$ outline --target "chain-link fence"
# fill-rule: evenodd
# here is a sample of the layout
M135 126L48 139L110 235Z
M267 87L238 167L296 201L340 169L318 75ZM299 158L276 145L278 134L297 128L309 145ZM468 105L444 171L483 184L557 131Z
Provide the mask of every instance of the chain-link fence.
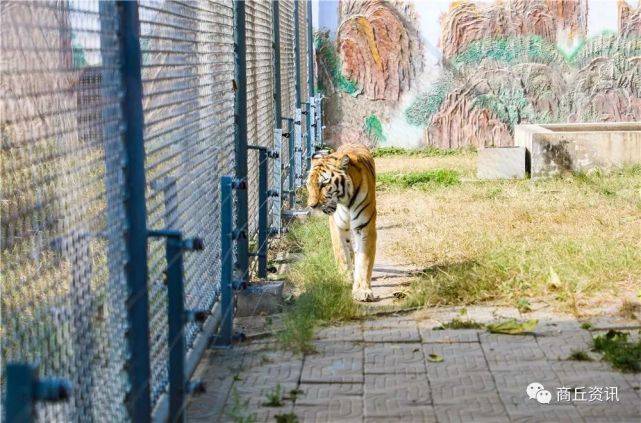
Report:
M246 1L244 19L238 19L234 1L166 1L114 2L49 0L0 2L1 77L0 82L1 273L2 399L6 422L21 417L35 417L43 421L128 421L175 414L171 405L172 351L177 342L169 333L172 297L167 293L173 260L163 237L177 233L185 239L200 238L203 247L180 256L185 315L180 317L183 361L189 356L188 377L203 350L196 343L217 331L217 324L234 309L220 310L219 299L227 281L221 280L222 244L220 177L237 174L238 156L247 160L247 174L234 187L247 189L249 219L234 237L245 237L258 244L249 251L254 254L268 239L254 239L261 230L260 212L292 187L277 178L281 172L285 180L295 155L290 144L295 126L283 121L283 140L275 138L277 107L288 120L295 117L297 86L304 103L307 98L307 31L310 20L304 3ZM238 151L237 88L246 86L247 150ZM240 64L234 46L239 30L245 34L246 61ZM275 141L283 143L279 161L271 150L261 161L255 147L274 149ZM269 197L259 185L260 166L267 163ZM8 401L18 388L35 389L21 401ZM233 80L239 65L246 69L246 81ZM146 289L135 288L134 278L146 280ZM144 239L143 249L135 251L135 239ZM275 48L279 48L280 67L275 69ZM275 31L274 12L280 19L280 31ZM274 80L279 77L281 91L276 93ZM293 189L302 183L302 168ZM297 63L301 80L296 85ZM142 156L134 156L138 145Z

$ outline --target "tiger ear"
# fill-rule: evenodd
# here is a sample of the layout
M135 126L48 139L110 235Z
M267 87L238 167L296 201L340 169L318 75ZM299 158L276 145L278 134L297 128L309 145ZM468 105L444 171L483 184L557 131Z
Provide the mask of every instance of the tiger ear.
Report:
M340 161L340 165L341 169L345 170L347 169L350 162L350 159L348 155L343 155L343 156Z

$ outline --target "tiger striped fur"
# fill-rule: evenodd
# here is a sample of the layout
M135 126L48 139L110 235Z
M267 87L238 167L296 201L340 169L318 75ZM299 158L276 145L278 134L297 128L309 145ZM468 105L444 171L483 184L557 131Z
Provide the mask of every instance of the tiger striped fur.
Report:
M371 287L371 276L375 258L377 233L376 228L375 165L373 157L365 146L357 144L345 144L329 155L315 155L312 160L312 166L307 180L308 198L308 206L314 209L319 209L328 216L334 254L341 269L353 275L352 297L357 301L371 301L375 300Z

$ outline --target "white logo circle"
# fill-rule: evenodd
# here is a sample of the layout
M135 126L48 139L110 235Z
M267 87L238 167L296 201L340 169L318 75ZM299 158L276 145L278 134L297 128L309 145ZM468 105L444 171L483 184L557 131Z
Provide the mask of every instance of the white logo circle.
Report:
M551 401L552 396L551 392L544 389L539 391L538 391L536 395L536 400L541 404L549 404Z
M526 389L526 392L530 400L531 399L536 399L537 393L540 391L544 390L544 386L542 384L535 382L533 382L528 385Z

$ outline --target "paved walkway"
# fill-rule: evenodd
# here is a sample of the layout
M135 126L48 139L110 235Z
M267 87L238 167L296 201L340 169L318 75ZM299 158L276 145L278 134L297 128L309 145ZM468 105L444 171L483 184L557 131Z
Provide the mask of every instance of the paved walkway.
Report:
M610 327L627 327L638 333L638 322L615 319L599 319L591 331L582 329L577 321L569 316L547 313L544 309L528 314L527 318L541 319L534 334L516 336L491 334L482 329L438 330L433 329L455 318L468 319L485 323L509 317L522 317L515 308L485 307L468 307L462 316L460 308L446 308L383 317L320 330L314 342L317 352L302 356L278 350L270 338L259 338L226 351L209 351L195 375L208 383L208 393L193 399L188 410L189 421L242 421L273 422L278 414L282 418L295 415L302 422L387 422L391 421L442 422L567 421L606 422L639 422L641 418L641 375L625 374L613 370L595 354L595 361L570 361L566 359L573 350L589 351L592 336ZM551 404L541 404L527 395L526 387L533 382L541 383L551 394ZM600 400L587 392L593 387L617 389L617 399L607 400L604 390ZM283 399L280 407L267 407L268 397L279 388ZM570 401L559 401L558 394L563 387L577 390L577 396L572 392ZM430 353L443 357L443 362L431 362ZM587 401L580 401L583 391Z

